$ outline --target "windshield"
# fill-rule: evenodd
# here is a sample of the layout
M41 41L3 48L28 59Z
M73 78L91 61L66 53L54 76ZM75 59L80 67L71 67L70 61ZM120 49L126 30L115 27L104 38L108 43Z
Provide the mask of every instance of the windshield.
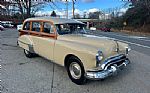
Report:
M59 35L70 34L85 34L86 32L84 29L84 25L82 24L57 24L56 27L57 31Z

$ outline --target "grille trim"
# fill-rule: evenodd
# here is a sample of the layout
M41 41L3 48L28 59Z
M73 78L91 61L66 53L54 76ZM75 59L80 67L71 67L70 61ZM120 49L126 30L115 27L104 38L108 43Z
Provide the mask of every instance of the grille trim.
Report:
M118 64L118 65L122 63L127 59L125 55L124 54L120 54L120 55L113 56L105 60L103 64L102 65L103 70L104 69L113 64Z

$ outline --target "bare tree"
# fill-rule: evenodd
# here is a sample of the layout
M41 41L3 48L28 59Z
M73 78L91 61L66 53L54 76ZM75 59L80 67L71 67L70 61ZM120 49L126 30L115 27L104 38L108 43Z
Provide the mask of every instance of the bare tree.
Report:
M87 15L86 16L86 12L84 12L83 17L85 19Z
M55 11L52 11L51 15L52 17L56 17L57 15Z
M96 11L98 12L93 12L91 13L90 11L89 16L89 18L92 19L99 19L99 16L103 14L102 13L101 11Z
M74 15L74 19L80 19L81 18L80 13L79 15L78 13Z
M31 17L31 15L33 15L38 11L43 8L45 3L47 2L51 2L51 0L45 1L44 0L40 2L36 1L38 2L34 2L33 0L14 0L14 2L16 2L18 6L19 10L22 15L23 19L26 18Z

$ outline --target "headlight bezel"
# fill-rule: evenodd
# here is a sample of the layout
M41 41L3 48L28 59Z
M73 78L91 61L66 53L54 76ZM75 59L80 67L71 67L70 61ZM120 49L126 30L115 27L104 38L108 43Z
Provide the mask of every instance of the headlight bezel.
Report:
M96 65L97 67L101 64L100 63L103 59L103 55L102 51L98 50L96 56Z

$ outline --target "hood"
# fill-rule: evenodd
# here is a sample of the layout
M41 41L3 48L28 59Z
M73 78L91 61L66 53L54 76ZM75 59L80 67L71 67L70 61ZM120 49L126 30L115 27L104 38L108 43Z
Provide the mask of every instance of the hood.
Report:
M109 56L111 55L112 57L112 53L114 54L117 47L116 41L113 40L109 38L105 37L101 37L90 35L82 34L84 35L80 34L71 34L67 35L59 35L57 39L60 40L67 41L73 43L79 43L80 45L84 45L82 44L93 47L97 50L93 52L98 52L96 51L101 50L105 56Z

